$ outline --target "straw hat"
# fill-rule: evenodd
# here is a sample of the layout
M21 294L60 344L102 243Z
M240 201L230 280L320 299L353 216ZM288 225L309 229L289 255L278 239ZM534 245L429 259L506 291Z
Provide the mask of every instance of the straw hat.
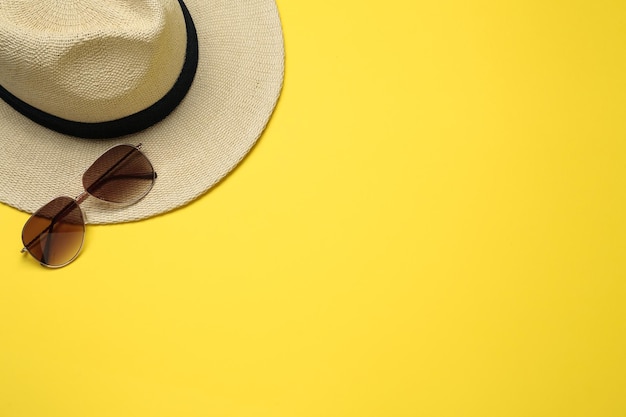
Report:
M284 48L280 21L275 0L65 0L2 0L0 7L0 116L0 201L27 212L33 212L53 198L62 195L75 196L81 193L81 174L101 153L117 143L143 144L142 149L154 165L158 178L152 191L136 205L114 208L89 198L83 205L88 223L114 223L141 219L172 210L202 195L236 166L259 138L271 115L281 90L284 70Z

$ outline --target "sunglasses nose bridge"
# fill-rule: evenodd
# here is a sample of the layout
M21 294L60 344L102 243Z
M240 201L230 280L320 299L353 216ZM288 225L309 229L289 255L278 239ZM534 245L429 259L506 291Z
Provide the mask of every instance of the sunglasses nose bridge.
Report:
M79 204L79 205L89 197L89 194L86 190L84 191L76 197L75 198L76 203Z

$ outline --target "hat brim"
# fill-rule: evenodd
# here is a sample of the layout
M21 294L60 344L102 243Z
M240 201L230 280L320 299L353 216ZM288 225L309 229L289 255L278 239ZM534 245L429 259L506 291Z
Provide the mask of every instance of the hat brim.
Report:
M239 164L261 135L274 109L282 88L284 72L284 44L280 19L274 0L218 1L184 0L194 22L198 37L199 59L195 79L185 98L175 110L162 121L138 133L112 139L95 140L72 137L55 132L37 124L0 101L0 201L19 209L31 213L53 198L62 195L74 196L81 193L81 174L105 150L118 143L143 144L143 150L154 165L158 178L152 191L138 203L128 207L112 207L89 198L83 205L88 223L117 223L143 219L178 208L202 195Z

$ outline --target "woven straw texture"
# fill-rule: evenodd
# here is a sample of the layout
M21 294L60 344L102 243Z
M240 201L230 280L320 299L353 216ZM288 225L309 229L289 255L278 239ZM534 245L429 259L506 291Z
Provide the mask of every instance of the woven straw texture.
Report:
M164 120L137 134L106 140L88 140L58 134L31 121L0 100L0 201L31 213L56 196L81 194L81 174L106 149L118 143L143 144L143 151L154 165L158 178L152 191L139 203L126 207L114 207L90 198L82 204L88 223L114 223L138 220L169 211L197 198L218 182L240 162L260 136L272 113L281 90L284 72L284 49L281 25L274 0L185 0L198 32L199 64L193 85L182 103ZM126 82L118 86L75 84L76 102L64 106L35 92L47 90L49 97L56 96L41 77L49 76L50 72L32 73L27 81L34 84L29 100L63 117L80 121L88 121L118 116L114 112L128 112L130 108L143 106L162 94L158 86L168 84L181 65L181 56L169 45L171 60L141 65L131 43L120 61L122 68L110 63L104 67L89 66L90 77L83 77L85 68L68 67L62 86L72 79L103 79L120 78ZM55 0L35 2L32 20L71 19L73 6L85 8L85 1L69 0L64 12L46 13L44 5L59 5ZM137 38L152 39L164 31L130 18ZM85 111L79 97L99 98L112 113ZM0 63L0 82L10 69L11 62ZM0 48L6 48L8 32L0 27ZM68 38L68 33L60 33L51 43L58 45ZM137 92L129 103L123 101L124 92L133 90ZM99 39L93 40L92 48L83 48L87 54L97 52ZM181 38L179 26L174 25L169 36ZM143 4L161 6L171 2L151 0ZM33 56L46 69L47 57ZM0 22L3 14L12 10L4 4L0 7ZM111 1L118 9L132 2ZM169 7L155 7L156 13L166 13ZM97 18L80 24L103 24ZM93 13L100 16L109 9L95 9ZM28 31L28 25L22 25L21 30ZM124 104L110 106L116 100ZM71 31L68 24L59 26ZM11 0L8 4L25 2ZM151 73L143 77L133 75ZM159 16L158 21L169 21Z

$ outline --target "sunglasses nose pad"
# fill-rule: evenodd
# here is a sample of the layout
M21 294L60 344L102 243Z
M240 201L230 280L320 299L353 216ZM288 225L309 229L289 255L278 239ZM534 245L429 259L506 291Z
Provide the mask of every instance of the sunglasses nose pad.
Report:
M51 267L60 267L66 265L76 258L83 244L85 227L82 211L76 201L69 197L58 197L44 206L32 215L24 226L22 233L22 240L26 251L43 265Z

